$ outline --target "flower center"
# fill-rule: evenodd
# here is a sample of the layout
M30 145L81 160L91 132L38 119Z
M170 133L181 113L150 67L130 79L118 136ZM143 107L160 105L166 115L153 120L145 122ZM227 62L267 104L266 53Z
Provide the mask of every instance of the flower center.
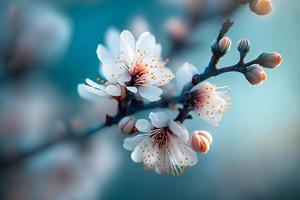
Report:
M156 128L152 130L151 129L150 136L151 138L153 143L158 145L159 148L161 148L165 146L166 145L169 138L169 135L172 134L171 130L169 128L165 127L166 128Z
M144 65L138 64L133 67L133 68L129 70L129 75L131 76L131 80L127 83L128 86L141 85L145 84L146 80L146 75L148 74L148 70L147 69Z

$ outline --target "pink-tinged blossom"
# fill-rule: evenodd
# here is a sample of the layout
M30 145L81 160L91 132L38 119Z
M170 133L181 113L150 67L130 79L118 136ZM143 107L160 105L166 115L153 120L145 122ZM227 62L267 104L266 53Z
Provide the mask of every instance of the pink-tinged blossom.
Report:
M189 134L186 128L181 123L170 120L168 116L163 112L151 112L149 115L150 122L145 119L139 119L136 123L136 127L138 131L143 132L134 137L125 139L123 145L125 149L132 151L131 157L134 162L143 162L146 169L154 169L158 174L163 174L172 172L173 175L178 175L182 174L185 168L197 164L197 157L195 151L193 151L187 143L189 139Z
M125 86L130 92L137 93L142 97L150 101L158 101L163 91L160 87L166 84L175 77L174 76L170 69L165 67L165 62L161 58L161 45L156 43L155 37L150 32L145 32L140 35L136 41L134 37L130 32L126 30L121 32L121 35L116 31L111 29L106 36L106 43L108 48L100 44L98 45L97 52L98 57L101 62L101 69L103 74L107 80L118 83Z
M213 85L208 82L203 82L205 83L200 83L195 86L191 89L192 104L194 112L206 121L215 126L218 126L220 121L223 119L223 113L230 108L230 103L227 101L230 99L229 95L226 95L229 90L227 86L217 87ZM187 83L191 82L193 75L197 74L197 70L192 64L186 63L176 71L176 78L178 89L181 90Z

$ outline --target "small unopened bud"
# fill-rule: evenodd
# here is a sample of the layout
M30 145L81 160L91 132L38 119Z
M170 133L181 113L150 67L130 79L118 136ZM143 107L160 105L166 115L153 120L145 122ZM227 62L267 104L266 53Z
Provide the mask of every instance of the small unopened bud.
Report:
M258 61L260 65L266 68L270 68L272 69L280 65L282 60L282 59L281 55L275 52L270 52L268 53L263 53L259 56Z
M225 53L230 49L231 45L231 41L229 37L223 37L219 42L219 47L220 51Z
M122 118L119 123L119 128L121 131L122 132L126 134L129 134L133 132L135 126L136 120L134 116L127 116L123 118Z
M210 145L212 142L212 137L210 133L206 131L202 130L196 130L192 135L191 142L191 146L194 151L202 152L203 153L207 153L209 150Z
M218 43L215 39L213 42L211 48L213 53L215 54L219 54L221 56L225 55L227 53L231 46L231 41L229 37L223 37Z
M271 0L255 0L251 2L249 6L250 6L251 11L252 11L258 15L265 15L269 14L272 10L272 4Z
M266 73L264 71L261 66L251 66L251 67L247 69L247 70L244 74L247 80L253 85L259 84L263 82L267 79Z
M239 39L237 50L238 48L238 51L242 54L247 54L249 52L250 48L250 44L249 40L245 39L241 39L240 41Z

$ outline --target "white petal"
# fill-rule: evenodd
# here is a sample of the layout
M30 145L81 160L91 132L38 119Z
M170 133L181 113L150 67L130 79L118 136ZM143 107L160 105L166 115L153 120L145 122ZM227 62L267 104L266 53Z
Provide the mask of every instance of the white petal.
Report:
M176 135L184 142L186 143L187 142L189 138L189 134L187 129L179 122L170 121L169 126L170 130Z
M197 155L196 154L194 150L193 150L186 144L174 136L171 136L171 142L172 146L170 149L172 154L169 155L170 159L175 164L186 167L195 165L198 161Z
M107 46L109 50L116 59L119 55L120 47L120 35L119 31L114 28L109 28L106 33L105 37L105 41Z
M149 114L149 118L151 121L152 125L156 127L156 128L160 128L165 127L167 126L170 120L169 116L165 113L161 111L157 112L152 112Z
M124 67L117 64L113 66L101 65L102 70L101 68L102 73L105 77L108 80L113 82L117 82L122 85L124 85L124 83L129 81L131 78L127 71Z
M137 93L137 88L133 86L127 86L126 88L130 91L134 93Z
M186 84L192 80L193 74L194 76L197 72L197 69L192 65L188 63L185 63L184 65L177 70L176 75L176 80L178 89L181 91Z
M148 81L150 85L159 86L161 86L166 84L174 78L174 74L173 73L170 69L163 66L163 64L158 64L157 68L154 69L157 69L150 72L154 75L148 76L147 77L147 81ZM150 64L149 66L151 66Z
M124 61L127 66L131 66L131 64L133 61L135 50L135 40L132 34L127 30L125 30L121 32L120 37L120 57L122 61Z
M97 47L97 50L96 50L98 58L105 66L110 67L115 66L116 64L116 60L112 55L110 51L105 47L103 45L99 44Z
M148 32L145 32L141 34L138 39L136 43L136 50L146 51L144 52L148 53L149 50L152 49L155 44L155 38L152 34Z
M144 153L141 149L140 147L143 146L147 146L145 145L151 146L147 144L149 144L149 137L145 137L143 141L142 139L142 142L138 144L134 150L131 155L132 160L135 162L141 162L142 160L142 156L143 158Z
M144 119L140 119L136 121L135 127L139 130L137 131L144 132L149 132L152 128L153 130L153 126L152 125L148 120Z
M144 98L150 101L155 101L160 100L160 95L162 94L163 90L155 86L139 86L138 89L140 95Z
M147 134L141 134L137 135L135 137L127 138L124 140L123 147L127 150L133 151L139 143L140 144L145 138L146 136L147 138Z
M86 78L88 79L85 80L87 84L93 87L103 91L104 90L104 86L99 84L95 82L90 79Z
M105 89L105 90L107 93L108 94L112 96L120 96L121 94L121 90L120 86L115 85L111 84L110 84L106 86Z
M99 96L100 97L104 98L103 97L107 98L107 94L106 93L102 91L86 85L84 84L78 84L78 85L77 89L79 94L82 98L86 98L87 99L96 101L99 100Z

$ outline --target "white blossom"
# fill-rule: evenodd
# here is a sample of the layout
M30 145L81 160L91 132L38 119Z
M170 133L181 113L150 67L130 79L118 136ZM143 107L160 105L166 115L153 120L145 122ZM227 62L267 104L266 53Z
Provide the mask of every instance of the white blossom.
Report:
M155 101L159 100L163 90L159 87L168 83L174 76L170 69L165 67L165 63L161 58L161 45L156 43L155 37L151 33L147 32L142 33L136 41L134 37L128 30L122 31L120 35L116 30L110 29L106 35L106 42L107 48L100 44L98 45L97 52L98 57L101 62L101 70L106 79L110 81L119 83L120 85L124 85L130 92L137 93L144 98L150 101Z
M122 86L116 83L107 82L104 84L99 84L89 79L86 79L86 84L80 83L82 84L78 84L78 92L81 97L87 99L97 102L105 102L109 103L106 105L112 105L114 111L110 112L115 114L117 113L118 105L118 101L122 96Z
M208 82L203 82L205 83L200 83L195 86L191 89L192 99L192 103L194 110L194 112L206 121L215 126L218 126L220 121L223 119L223 113L230 108L230 103L228 102L230 98L227 94L229 90L227 86L217 87ZM193 76L197 73L197 69L192 65L188 63L186 63L176 71L176 78L178 89L181 91L185 85L191 81Z
M125 139L123 145L125 149L132 151L131 157L134 162L143 162L146 169L152 169L159 173L169 173L171 169L172 175L178 175L182 174L185 168L197 164L197 158L196 154L187 143L189 139L189 134L186 128L179 122L172 121L164 112L152 112L148 115L151 122L145 119L139 119L136 123L136 127L141 133L134 137Z

